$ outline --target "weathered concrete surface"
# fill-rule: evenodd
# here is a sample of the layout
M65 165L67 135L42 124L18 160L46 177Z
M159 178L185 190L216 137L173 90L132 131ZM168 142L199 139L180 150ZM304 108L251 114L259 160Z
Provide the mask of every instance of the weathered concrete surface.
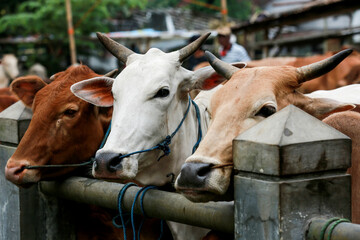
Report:
M350 175L344 176L333 175L325 177L315 177L307 179L296 179L276 181L265 180L239 176L235 176L235 224L240 226L235 233L236 239L256 239L260 240L267 239L283 239L300 240L304 239L305 233L304 228L307 221L314 217L320 216L327 217L336 216L351 219L351 213L350 209L351 197L350 191L351 187L350 179Z
M236 170L279 176L306 173L319 172L327 170L346 170L351 164L351 142L350 138L331 127L292 105L291 105L271 116L235 138L233 143L234 167Z
M32 111L26 107L20 100L0 113L0 141L9 143L18 144L25 132L30 122L32 115Z
M5 240L20 239L20 211L15 211L20 209L19 194L19 188L5 179L5 166L8 158L12 155L16 148L0 145L0 240Z
M234 141L234 166L239 172L234 178L235 190L235 239L277 240L304 240L307 221L315 217L339 217L351 219L351 176L345 173L351 162L351 140L346 136L294 106L289 106L256 125L239 136Z

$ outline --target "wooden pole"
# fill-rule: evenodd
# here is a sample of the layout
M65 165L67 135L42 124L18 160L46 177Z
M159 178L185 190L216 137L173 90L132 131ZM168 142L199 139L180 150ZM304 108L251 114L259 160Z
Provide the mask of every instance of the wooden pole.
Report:
M68 32L70 46L71 64L73 65L77 63L76 60L76 51L74 35L74 30L72 20L71 1L72 0L66 0L66 10L67 14Z
M228 12L227 7L227 0L221 0L221 11L223 24L226 24L227 22L227 16Z

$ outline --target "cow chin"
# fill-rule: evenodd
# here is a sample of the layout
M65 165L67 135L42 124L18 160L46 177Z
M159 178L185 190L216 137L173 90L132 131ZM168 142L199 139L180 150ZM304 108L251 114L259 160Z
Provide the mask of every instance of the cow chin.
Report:
M227 169L221 168L223 169L212 169L210 174L207 177L204 185L200 187L182 186L176 180L175 186L178 191L188 199L193 202L197 202L220 201L228 201L233 200L233 194L231 194L232 190L229 190L230 182L232 171L232 169Z

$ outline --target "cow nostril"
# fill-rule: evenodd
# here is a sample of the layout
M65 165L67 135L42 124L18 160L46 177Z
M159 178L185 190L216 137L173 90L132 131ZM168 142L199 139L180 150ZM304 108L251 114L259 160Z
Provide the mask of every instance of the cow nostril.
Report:
M23 166L14 171L14 175L18 175L22 173L24 171L25 167L26 166Z
M205 164L201 166L198 170L197 174L198 176L203 177L207 175L208 175L209 171L210 172L213 165L214 164L206 164L205 166Z
M107 164L108 169L110 172L114 172L120 169L122 169L122 158L119 158L123 155L121 154L119 154L119 155L109 160L108 165Z

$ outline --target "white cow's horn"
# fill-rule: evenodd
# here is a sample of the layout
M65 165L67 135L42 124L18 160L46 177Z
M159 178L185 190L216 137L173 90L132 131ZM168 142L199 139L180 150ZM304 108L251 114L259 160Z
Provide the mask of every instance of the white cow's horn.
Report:
M99 32L96 32L97 36L100 41L105 47L108 51L109 51L125 65L128 57L129 56L134 53L133 51L124 46L108 37L106 35Z
M297 68L298 76L298 83L302 83L315 78L327 73L333 69L342 61L348 56L352 53L353 49L346 49L330 57L315 63L310 64L302 67Z
M235 72L239 70L240 69L233 66L232 65L222 61L216 57L211 53L209 51L205 51L205 55L210 64L218 74L219 74L227 79L230 79Z
M204 34L194 41L186 46L179 50L179 62L183 62L184 61L193 54L196 50L200 48L200 47L205 41L211 33L209 32L205 34Z

